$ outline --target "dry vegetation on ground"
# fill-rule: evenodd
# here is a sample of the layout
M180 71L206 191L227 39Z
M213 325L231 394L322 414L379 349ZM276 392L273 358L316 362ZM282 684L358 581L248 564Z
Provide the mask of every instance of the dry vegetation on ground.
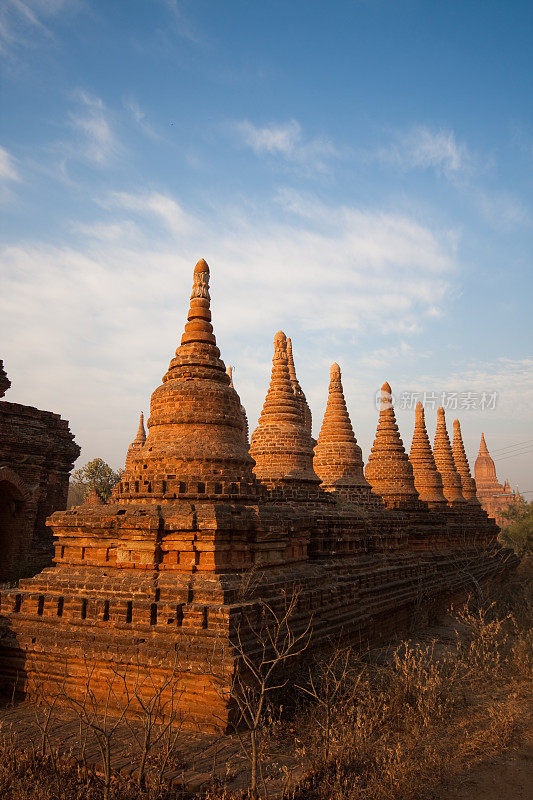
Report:
M340 648L316 665L293 692L301 698L289 711L267 708L259 732L259 795L297 800L426 800L450 796L451 787L477 765L506 750L527 725L531 690L533 595L531 562L522 565L516 578L490 597L479 597L453 614L445 633L430 641L427 636L404 642L390 650L361 656ZM0 792L5 800L101 800L103 782L97 771L59 753L58 746L16 746L11 734L5 730L0 747ZM117 774L112 776L108 796L114 800L168 800L194 796L185 789L157 786L157 769L154 763L144 789ZM214 780L212 787L193 797L217 800L246 796L246 789L235 791ZM247 748L247 736L243 734L243 747Z

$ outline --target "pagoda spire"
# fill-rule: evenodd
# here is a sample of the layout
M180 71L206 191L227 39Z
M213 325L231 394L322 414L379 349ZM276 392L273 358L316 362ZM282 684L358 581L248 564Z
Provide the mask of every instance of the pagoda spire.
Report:
M220 357L220 351L216 344L216 339L211 322L209 283L210 272L209 267L204 259L200 259L195 266L193 274L193 284L188 315L180 345L176 350L175 357L171 360L168 371L163 378L163 382L178 378L207 378L228 385L229 381L225 366Z
M131 462L131 457L133 453L136 453L142 449L146 441L146 434L144 426L144 416L142 411L141 413L137 433L134 439L129 446L127 451L125 468L128 469Z
M442 479L437 469L426 428L424 408L422 403L418 401L415 412L415 425L409 458L413 469L415 487L421 500L426 502L429 506L438 508L446 505L446 499L443 493L443 484Z
M301 405L292 388L288 364L285 334L281 330L274 337L274 351L270 385L264 403L258 425L251 437L250 454L256 463L254 470L257 477L271 488L290 486L295 489L310 490L316 488L320 482L313 469L313 452L311 439L302 422Z
M120 502L140 502L145 498L171 500L182 498L187 501L215 497L219 500L243 499L257 496L257 486L252 471L253 462L248 452L241 403L220 356L211 322L209 283L209 266L201 258L194 268L193 283L187 320L181 340L162 382L152 394L148 424L149 432L143 447L129 449L125 472L116 493Z
M465 499L462 494L461 487L461 479L456 467L448 434L446 427L445 412L443 407L437 408L437 424L434 442L433 452L436 465L442 478L444 495L449 505L460 504L465 503Z
M138 443L141 446L143 446L146 440L146 434L144 426L144 416L142 411L140 415L139 425L136 437L135 438L134 443Z
M387 506L394 507L415 503L418 499L418 494L415 487L412 467L400 437L392 403L391 388L386 381L381 388L381 398L379 419L376 435L365 470L365 477L371 486L374 493L381 496Z
M464 499L471 503L479 504L476 493L476 486L475 481L472 477L463 442L460 421L456 418L453 422L453 441L452 450L453 458L456 468L461 480L461 486Z
M480 445L479 449L478 456L490 456L486 443L483 431L481 435Z
M329 492L338 491L348 500L357 500L369 494L370 487L364 476L362 454L354 434L344 395L339 364L334 363L331 367L328 400L317 444L314 450L313 465L316 473L322 482L322 488Z
M287 357L290 381L295 395L300 400L303 423L310 436L312 435L312 415L304 393L298 380L296 373L292 347L292 343L291 338L287 337L286 344Z

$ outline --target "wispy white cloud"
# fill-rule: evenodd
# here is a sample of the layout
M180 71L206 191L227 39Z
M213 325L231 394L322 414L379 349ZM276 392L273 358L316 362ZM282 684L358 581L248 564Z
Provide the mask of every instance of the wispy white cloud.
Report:
M101 99L83 90L77 90L73 96L77 106L76 110L69 113L69 123L77 138L77 145L75 149L71 149L71 156L81 154L84 159L99 166L104 166L120 151L121 147L109 121L109 113Z
M449 177L461 174L470 169L471 163L471 157L465 144L458 142L453 131L442 129L433 130L426 126L415 126L409 132L397 132L393 139L386 147L381 147L371 155L383 163L391 164L402 170L415 169L432 169L439 173Z
M0 5L0 54L9 58L20 49L27 49L35 45L37 38L49 40L53 38L51 30L47 24L49 20L64 10L74 8L79 4L77 0L4 0Z
M521 199L508 192L494 189L490 191L479 188L471 189L471 195L476 206L482 215L490 224L502 229L511 229L519 226L532 224L532 214Z
M327 160L340 156L340 151L331 141L324 137L309 138L305 136L301 126L296 120L292 119L285 123L278 124L274 123L261 127L255 125L248 120L236 122L232 126L240 141L257 155L262 156L266 155L279 158L287 162L299 165L313 171L325 171Z
M197 229L198 224L194 217L183 209L182 205L170 196L155 192L144 192L137 193L115 192L102 199L100 203L106 207L120 209L133 212L143 217L151 217L162 222L168 232L178 235Z
M158 133L152 124L148 120L147 114L141 108L135 97L128 97L123 99L123 105L125 109L133 118L135 122L144 134L155 141L163 141L164 137Z
M15 163L13 158L6 149L0 146L0 181L17 181L21 179L16 168Z
M163 0L164 4L170 12L174 20L175 26L179 36L195 44L199 44L201 40L199 32L182 8L183 4L177 0Z

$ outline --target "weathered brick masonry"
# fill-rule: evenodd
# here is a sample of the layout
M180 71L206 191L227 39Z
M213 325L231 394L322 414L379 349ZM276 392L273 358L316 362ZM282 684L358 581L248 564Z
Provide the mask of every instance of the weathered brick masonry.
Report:
M180 703L185 723L206 728L225 726L231 704L219 686L228 682L237 662L231 644L242 616L257 607L258 597L277 605L286 586L301 586L294 626L296 631L305 629L312 615L312 652L340 636L345 643L377 638L407 623L416 609L441 606L479 583L502 574L513 561L496 543L497 527L479 508L463 500L449 445L441 445L446 476L439 477L428 441L414 443L413 468L400 438L386 383L376 440L364 475L361 455L347 410L338 365L332 366L328 405L317 445L312 440L308 406L297 379L290 347L284 333L276 333L271 380L258 425L248 447L246 415L217 348L211 321L207 263L196 264L189 313L182 340L160 386L153 392L146 439L143 424L128 451L125 472L109 505L87 504L50 517L55 543L55 565L1 596L2 634L0 649L0 673L5 683L17 681L21 689L30 685L32 676L45 684L64 683L68 692L82 696L88 669L93 669L104 688L106 676L133 664L137 673L159 682L177 668L180 676ZM243 577L252 568L254 577L243 599ZM251 653L258 644L250 638L244 643Z
M51 561L52 549L52 535L44 521L53 511L66 508L69 476L72 466L80 451L69 430L68 423L57 414L2 400L0 404L0 581L8 580L21 568L38 570ZM0 360L0 398L4 395L11 384Z

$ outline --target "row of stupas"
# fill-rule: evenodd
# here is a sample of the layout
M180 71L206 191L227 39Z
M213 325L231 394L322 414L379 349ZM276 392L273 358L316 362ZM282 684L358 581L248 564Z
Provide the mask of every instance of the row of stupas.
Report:
M411 454L405 453L390 400L390 386L384 384L376 438L365 469L346 405L339 366L332 365L328 402L317 443L311 437L311 412L296 375L290 340L280 331L275 337L271 378L259 422L249 441L246 414L217 347L211 319L208 265L202 260L195 266L189 312L181 341L160 384L152 394L146 435L143 418L127 454L125 471L110 503L89 502L48 518L55 544L54 566L0 594L0 680L12 690L29 691L34 683L81 697L86 689L88 657L97 677L96 698L105 697L106 683L120 674L148 696L157 681L166 682L177 672L183 724L207 729L226 726L234 706L229 689L241 662L234 647L236 636L247 653L254 654L259 645L247 620L261 612L262 601L281 613L293 587L300 593L291 623L294 635L313 627L309 658L335 641L350 644L376 640L412 623L415 613L435 613L487 581L500 579L516 562L497 542L498 529L478 505L457 424L452 448L440 410L433 452L429 444L422 409L418 408ZM118 692L113 700L119 712L122 699Z
M381 411L376 436L365 471L361 450L354 433L343 391L340 366L336 363L331 366L327 405L317 443L311 437L311 412L297 378L292 352L291 340L281 331L275 335L271 382L257 428L252 435L249 451L254 461L252 470L261 485L270 490L270 495L293 500L325 500L323 491L334 492L345 500L367 503L372 502L370 491L391 508L425 502L431 508L460 508L466 501L476 508L479 504L463 442L459 419L453 421L453 446L449 440L443 407L437 410L437 425L433 451L427 433L423 404L419 402L416 407L414 432L410 453L406 453L395 418L390 385L386 382L382 387ZM142 412L137 435L129 447L124 475L115 492L120 501L138 498L146 492L163 500L174 499L176 486L170 479L154 480L152 471L144 472L154 458L152 442L147 440ZM178 481L178 493L197 495L199 481L202 495L242 494L242 482L226 485L203 474L196 474L192 482ZM247 417L241 404L243 443L248 444ZM233 385L231 368L227 369L232 389Z

